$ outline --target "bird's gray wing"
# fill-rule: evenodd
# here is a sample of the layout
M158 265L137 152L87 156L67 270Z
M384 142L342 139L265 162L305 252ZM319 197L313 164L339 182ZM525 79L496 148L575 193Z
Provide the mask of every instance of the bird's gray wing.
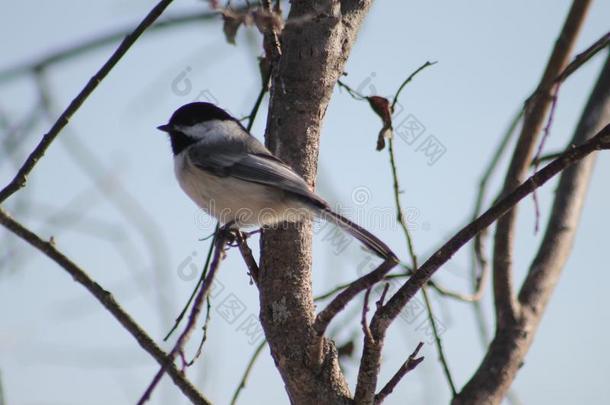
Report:
M257 151L258 153L249 153L247 150L208 145L196 145L188 149L188 158L191 164L200 169L221 177L233 177L241 180L278 188L302 197L320 207L326 207L327 203L312 192L308 184L286 164L265 150Z

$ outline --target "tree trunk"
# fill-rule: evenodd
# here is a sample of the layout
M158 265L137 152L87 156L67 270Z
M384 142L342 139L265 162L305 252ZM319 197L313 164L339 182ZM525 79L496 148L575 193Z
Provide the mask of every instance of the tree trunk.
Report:
M273 76L265 142L271 151L290 165L313 186L315 182L321 125L329 101L337 80L340 76L361 23L372 2L368 1L294 1L285 27L280 37L282 54ZM339 404L351 402L351 394L346 380L339 367L336 349L332 340L323 340L321 361L312 361L309 355L311 346L316 340L312 326L315 316L311 280L311 223L288 225L282 230L264 230L261 242L261 270L259 278L260 300L260 318L276 365L283 379L292 404Z

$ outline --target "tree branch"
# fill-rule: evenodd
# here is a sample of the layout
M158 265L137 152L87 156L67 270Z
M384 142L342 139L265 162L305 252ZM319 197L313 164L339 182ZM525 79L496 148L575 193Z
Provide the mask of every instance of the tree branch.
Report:
M12 79L20 75L31 73L45 69L55 64L80 56L85 53L113 43L122 39L129 35L133 30L134 23L106 33L100 34L93 38L85 40L75 45L71 45L43 56L4 69L0 71L0 82ZM149 31L159 31L179 25L183 24L196 23L213 19L220 15L220 11L213 11L199 12L190 11L167 17L151 25Z
M455 405L478 403L499 403L513 380L530 346L541 318L570 252L595 159L591 156L566 169L561 175L544 237L519 293L518 299L522 308L517 324L513 327L498 332L489 346L489 350L478 369L454 401ZM610 120L610 57L608 57L575 132L572 143L583 142L583 146L595 142L600 133L592 137L595 132ZM601 133L608 132L608 124ZM610 138L606 134L606 143Z
M246 265L248 269L250 276L254 283L258 284L259 272L259 268L252 254L252 252L247 242L246 238L241 232L237 234L237 242L239 250Z
M323 118L335 84L342 71L359 28L371 4L371 0L315 1L309 0L292 3L288 18L279 39L282 54L273 70L266 134L266 145L275 155L283 160L312 185L316 176L320 131ZM315 313L311 284L311 223L292 224L281 230L265 229L262 234L259 285L261 322L267 338L272 356L285 384L291 402L296 404L317 403L347 404L351 402L351 396L347 382L339 367L336 348L330 340L322 337L321 356L311 363L309 358L310 348L319 344L320 340L314 329Z
M56 249L53 243L45 241L10 217L5 211L0 208L0 223L16 235L24 240L44 254L69 273L74 280L86 288L119 322L136 340L141 347L147 352L161 365L168 364L167 371L174 382L187 397L195 404L211 404L170 361L168 356L122 308L115 300L113 296L92 279L79 267L62 253Z
M502 191L504 195L513 191L523 180L527 175L536 143L552 101L550 91L555 85L555 80L568 64L569 57L590 5L591 0L575 0L572 5L549 60L535 95L526 102L523 124L505 180ZM494 240L493 267L493 281L496 316L498 328L513 323L517 316L519 308L513 291L512 270L512 261L516 216L516 210L511 210L498 220Z
M558 158L537 172L507 195L501 198L474 221L464 227L435 252L392 297L389 301L374 318L382 329L389 324L391 320L395 318L404 306L439 267L445 263L466 243L477 233L482 229L486 228L503 215L529 194L543 185L554 176L563 170L596 151L610 149L610 123L603 127L595 136L580 145L569 148Z
M216 234L214 241L214 255L207 275L195 299L187 324L175 343L173 348L168 355L167 358L138 402L138 405L141 405L147 402L155 388L178 354L182 354L182 350L196 324L199 315L208 292L211 287L214 280L215 274L221 262L225 257L224 248L227 238L227 228L221 227Z
M83 103L92 93L112 69L127 52L145 30L157 19L173 0L161 0L146 16L134 30L134 31L127 35L116 50L97 72L88 82L78 95L73 99L48 132L42 138L36 148L32 151L11 182L0 191L0 204L22 187L25 185L27 177L34 167L39 159L43 156L47 149L61 131L68 123L70 119Z
M610 149L610 123L592 138L581 145L569 148L558 158L537 172L510 193L500 199L474 221L467 225L458 232L424 262L421 266L397 292L391 297L387 303L376 311L371 322L371 331L376 342L382 342L388 327L404 307L440 267L444 264L462 247L479 232L490 225L533 191L544 184L558 173L597 150ZM378 370L381 353L381 344L370 348L365 347L360 368L366 367L371 370ZM370 387L376 384L377 374L370 370L367 374L369 379L367 383Z
M383 262L373 271L363 276L351 283L340 293L332 300L330 304L317 315L312 329L316 332L317 336L322 337L328 325L333 318L359 293L370 288L375 284L383 279L386 275L396 264L393 260L388 259Z
M382 389L379 393L375 395L375 404L380 404L384 401L387 396L391 394L397 385L402 379L405 375L417 367L424 359L424 357L416 357L423 346L423 342L419 342L419 343L415 349L405 362L388 382Z

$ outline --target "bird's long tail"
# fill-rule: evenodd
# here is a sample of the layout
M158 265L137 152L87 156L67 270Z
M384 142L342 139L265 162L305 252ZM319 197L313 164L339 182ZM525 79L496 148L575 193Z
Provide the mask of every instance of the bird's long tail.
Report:
M320 211L320 216L324 219L335 224L353 236L361 242L380 257L384 259L389 259L398 263L399 261L397 257L391 249L382 241L367 230L328 208L322 208Z

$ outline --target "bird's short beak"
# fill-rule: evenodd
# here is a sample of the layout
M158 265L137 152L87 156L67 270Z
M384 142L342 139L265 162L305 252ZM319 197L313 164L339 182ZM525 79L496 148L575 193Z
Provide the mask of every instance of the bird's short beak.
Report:
M169 124L165 124L157 127L157 129L161 130L161 131L169 133L169 132L173 130L173 126Z

